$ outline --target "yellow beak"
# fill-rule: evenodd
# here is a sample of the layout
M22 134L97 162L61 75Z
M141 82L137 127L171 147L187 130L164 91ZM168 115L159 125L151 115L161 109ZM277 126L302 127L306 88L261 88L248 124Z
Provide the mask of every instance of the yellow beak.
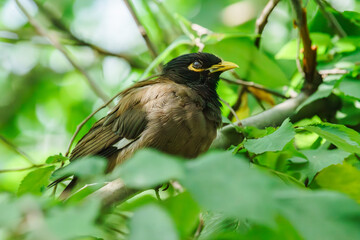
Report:
M231 62L223 61L221 63L213 65L209 68L205 70L209 70L212 73L221 71L222 72L239 67L237 64Z

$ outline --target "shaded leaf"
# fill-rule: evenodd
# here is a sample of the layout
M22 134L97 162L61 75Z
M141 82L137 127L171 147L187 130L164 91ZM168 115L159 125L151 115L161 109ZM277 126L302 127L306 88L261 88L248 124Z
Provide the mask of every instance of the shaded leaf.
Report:
M163 203L166 208L171 216L176 226L180 233L181 239L184 239L194 232L196 228L199 221L200 208L199 207L192 197L188 192L184 192L174 197L166 199Z
M300 152L304 154L308 160L308 162L298 167L294 167L290 169L300 169L300 171L304 174L304 178L308 178L308 183L309 185L312 181L315 175L323 169L331 165L336 164L343 162L345 158L346 158L351 154L348 152L346 152L340 149L329 150L325 149L318 149L314 150L304 150Z
M81 178L87 178L104 174L107 163L107 162L104 158L96 156L87 156L89 157L85 157L77 159L66 166L57 170L52 174L52 178L55 179L67 176L75 175Z
M129 240L143 240L145 239L150 240L173 240L180 239L176 231L175 226L171 218L165 210L159 206L154 204L149 204L140 208L135 211L133 216L130 221L130 231Z
M184 173L183 164L178 158L168 155L159 152L151 149L145 149L137 152L132 158L128 160L114 171L115 172L111 175L116 178L121 177L127 186L141 189L153 187L162 184L171 179L176 179L182 177Z
M97 217L100 210L100 203L96 201L89 202L83 203L81 205L66 207L51 208L46 219L46 223L56 238L63 239L72 239L76 237L95 235L99 235L100 231L95 222Z

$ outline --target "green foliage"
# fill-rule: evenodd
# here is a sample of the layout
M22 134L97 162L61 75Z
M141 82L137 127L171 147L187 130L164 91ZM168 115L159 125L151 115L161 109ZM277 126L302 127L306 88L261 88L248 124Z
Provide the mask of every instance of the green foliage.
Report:
M243 142L225 151L211 151L190 161L149 149L140 151L110 174L104 175L107 163L104 158L91 156L70 162L60 151L64 152L78 124L103 103L89 87L81 74L27 22L13 0L5 0L0 6L0 96L0 132L11 144L0 145L0 239L150 239L230 239L315 239L358 239L360 235L359 221L360 217L360 67L360 1L350 0L345 5L341 0L323 1L324 10L314 1L304 1L312 45L317 47L317 68L324 77L321 85L293 111L304 114L299 118L287 118L279 127L271 126L261 129L251 126L235 128L245 137ZM134 21L122 1L81 0L49 1L39 0L36 7L32 1L20 1L40 25L45 27L69 52L71 56L110 97L134 82L158 73L161 66L178 55L201 50L214 53L225 60L234 62L240 66L233 73L225 72L224 77L234 80L238 78L256 83L291 98L301 91L304 81L296 66L296 59L303 60L303 44L298 45L298 29L294 28L291 1L280 1L270 16L262 34L260 48L255 47L255 22L267 1L258 0L220 1L198 0L187 1L173 0L130 0L136 13L158 55L155 59L150 53ZM285 100L270 93L220 81L218 88L218 94L232 106L241 119L260 113ZM142 190L126 201L108 209L103 209L99 198L88 196L115 178L121 178L127 187ZM47 186L51 181L75 175L80 177L79 190L67 201L61 201L56 198L65 185L60 183L54 196ZM105 115L107 110L102 110L86 123L75 139L75 143L85 134L95 121ZM227 118L230 110L223 104L223 123L232 124L235 119ZM326 101L325 107L316 112L312 110L318 100ZM159 200L153 188L158 188ZM20 156L25 151L30 157Z
M42 193L46 188L49 182L49 178L51 174L55 168L54 166L50 166L48 167L40 168L33 171L27 174L24 178L20 184L18 191L18 195L22 195L26 193L30 193L36 195L41 195Z
M244 146L247 150L256 154L264 153L265 152L278 151L282 150L287 143L294 138L295 134L295 132L289 119L286 119L279 128L275 132L268 135L262 138L258 139L251 139L247 140L244 144Z

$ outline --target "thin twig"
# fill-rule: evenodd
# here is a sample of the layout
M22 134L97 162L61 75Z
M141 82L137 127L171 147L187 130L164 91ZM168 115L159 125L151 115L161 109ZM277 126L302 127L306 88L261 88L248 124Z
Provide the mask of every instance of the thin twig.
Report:
M72 59L66 50L60 43L56 37L47 32L45 28L44 28L36 21L34 17L31 16L25 8L20 2L19 0L15 0L17 4L20 9L25 15L27 18L29 22L35 29L38 33L48 39L54 47L60 51L76 70L78 70L85 78L90 87L98 97L102 99L105 103L108 99L108 96L98 87L96 83L84 69Z
M133 18L137 26L140 33L145 41L146 44L153 58L155 59L158 55L156 51L154 46L150 40L143 25L141 23L131 3L130 4L130 0L124 0L125 3Z
M259 35L257 36L254 43L257 48L259 48L260 47L261 35L264 29L264 28L268 21L268 18L273 10L279 2L281 0L269 0L269 1L264 8L260 16L257 18L256 23L256 28L255 32Z
M242 86L241 84L241 88L238 91L238 96L236 101L232 107L233 109L237 109L237 111L240 107L242 103L242 97L244 93L245 95L247 88L247 86ZM232 112L230 112L227 117L231 122L233 120L231 119L235 116L234 115Z
M65 154L65 155L67 158L70 152L71 147L75 139L75 138L85 123L98 112L104 108L112 102L115 98L119 96L122 92L118 93L116 95L106 102L101 106L84 119L77 127L75 132L72 137L68 146L67 151Z
M260 98L254 94L252 94L260 107L261 107L264 112L266 109Z
M69 36L71 40L75 41L77 45L87 46L91 48L96 52L99 54L108 56L112 56L125 59L131 66L136 67L140 67L142 66L135 61L130 56L123 54L110 52L98 46L91 43L85 41L79 38L71 32L69 28L59 19L58 19L52 11L52 10L48 8L42 4L38 3L38 1L34 0L33 2L35 3L40 10L51 22L57 29L65 33Z
M225 106L226 106L228 107L230 111L236 119L237 121L241 121L240 120L237 115L235 111L230 105L228 102L221 98L220 97L221 102L223 102Z
M14 172L23 171L30 170L34 168L38 168L46 165L44 164L40 164L38 165L33 165L29 167L21 168L10 169L6 169L0 170L0 175L1 173Z
M315 0L315 1L319 6L320 10L324 16L329 22L329 23L336 33L340 38L346 37L347 35L346 33L337 20L332 13L326 10L326 7L323 1L321 0Z
M302 76L304 79L305 77L305 76L301 62L300 57L300 50L301 52L300 45L301 45L300 32L299 35L297 39L297 43L296 58L296 64L298 71Z
M337 74L341 75L349 73L349 71L348 70L335 68L336 69L328 69L320 70L319 73L324 76L325 74L325 76L330 75L339 75Z
M8 147L21 156L29 163L33 166L36 166L33 159L26 153L19 148L14 144L12 143L4 137L5 136L0 135L0 138Z
M267 92L284 99L288 99L290 98L278 92L264 87L264 86L257 84L253 82L243 81L245 80L236 79L234 80L222 77L221 78L221 79L229 83L240 85L244 86L251 87L261 90L265 92Z

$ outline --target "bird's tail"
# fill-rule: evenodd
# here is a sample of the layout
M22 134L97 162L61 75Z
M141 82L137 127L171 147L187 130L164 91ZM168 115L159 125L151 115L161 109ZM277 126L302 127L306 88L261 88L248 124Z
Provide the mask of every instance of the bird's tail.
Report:
M69 183L60 195L59 198L61 200L66 200L70 195L71 191L74 187L76 184L78 180L78 178L74 176L70 183ZM70 176L64 176L54 181L47 186L49 188L53 187L63 181L69 177Z

